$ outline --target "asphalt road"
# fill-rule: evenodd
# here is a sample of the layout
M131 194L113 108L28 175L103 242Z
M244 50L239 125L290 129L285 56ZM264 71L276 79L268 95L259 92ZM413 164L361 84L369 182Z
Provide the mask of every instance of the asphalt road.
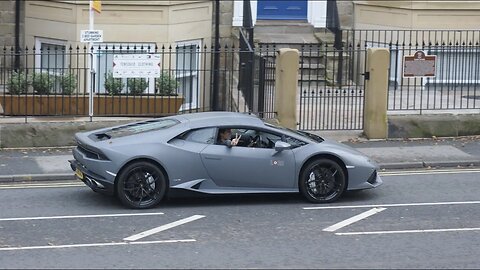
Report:
M462 268L480 268L480 170L388 172L383 176L384 185L376 189L349 193L336 203L317 205L308 203L299 195L205 196L198 197L184 194L166 201L157 208L143 211L125 209L114 199L93 192L79 183L53 184L41 183L0 186L0 268L369 268Z

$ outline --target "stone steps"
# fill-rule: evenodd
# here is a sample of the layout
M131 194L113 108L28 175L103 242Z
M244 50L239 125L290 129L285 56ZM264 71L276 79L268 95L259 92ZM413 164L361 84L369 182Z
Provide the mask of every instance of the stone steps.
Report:
M255 34L254 39L257 45L264 55L274 61L277 51L282 48L290 48L299 50L300 61L299 65L300 71L298 76L299 84L308 87L313 87L327 85L333 83L331 81L335 72L333 67L337 67L339 54L333 46L335 39L335 35L327 29L314 29L313 26L305 22L295 21L257 21L254 32ZM349 57L347 51L342 54L345 62ZM269 67L270 71L275 67Z

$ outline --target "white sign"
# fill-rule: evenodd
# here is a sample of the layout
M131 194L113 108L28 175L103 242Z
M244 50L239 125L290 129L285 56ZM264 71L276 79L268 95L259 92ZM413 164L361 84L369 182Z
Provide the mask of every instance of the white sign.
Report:
M161 68L160 55L158 54L115 54L113 57L113 78L143 78L150 77L148 78L160 77Z
M81 30L81 37L80 35L81 42L103 42L103 30Z

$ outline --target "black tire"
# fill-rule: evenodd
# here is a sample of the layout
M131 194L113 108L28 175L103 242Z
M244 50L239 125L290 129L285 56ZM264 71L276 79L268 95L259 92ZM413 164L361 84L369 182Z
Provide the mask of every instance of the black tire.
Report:
M313 203L328 203L337 200L342 194L345 189L346 181L346 177L342 166L333 160L324 158L320 158L312 161L306 165L300 174L299 183L299 189L302 195L309 201Z
M117 196L122 203L129 208L140 209L144 209L153 207L159 203L163 198L168 187L167 185L168 181L162 170L152 163L144 161L140 161L130 164L122 170L118 177L117 188Z

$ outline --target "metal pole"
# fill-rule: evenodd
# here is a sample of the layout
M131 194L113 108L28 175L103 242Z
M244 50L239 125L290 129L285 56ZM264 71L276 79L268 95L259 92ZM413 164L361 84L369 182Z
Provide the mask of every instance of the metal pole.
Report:
M14 70L18 72L20 68L20 1L22 0L16 0L15 7L15 55Z
M219 76L220 60L219 51L220 47L219 36L219 32L220 6L220 0L215 0L215 29L214 52L214 63L213 70L214 68L213 81L213 94L212 109L215 111L219 110L221 107L219 103L221 98L219 87Z
M93 118L93 100L94 78L95 72L94 61L94 57L92 47L93 49L93 42L89 42L89 47L90 61L89 65L90 73L90 81L89 86L90 84L89 93L89 114L90 122L92 122ZM94 15L93 4L93 0L89 0L89 29L90 31L94 30Z

